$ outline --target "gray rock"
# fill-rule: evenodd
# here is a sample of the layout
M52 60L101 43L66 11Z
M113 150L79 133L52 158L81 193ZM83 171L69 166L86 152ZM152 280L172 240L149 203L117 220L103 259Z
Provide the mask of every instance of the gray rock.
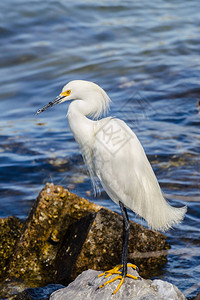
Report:
M81 274L71 283L65 288L56 291L50 296L50 300L87 300L105 300L109 299L118 300L184 300L186 299L177 287L172 284L165 281L159 280L147 280L143 279L139 280L136 280L126 277L124 282L118 292L114 296L113 293L119 284L119 280L111 283L102 288L98 289L99 286L103 284L106 280L111 279L114 275L111 276L107 279L104 276L100 277L97 276L102 273L97 271L91 270L87 270ZM133 275L138 276L137 272L131 268L128 268L128 272Z

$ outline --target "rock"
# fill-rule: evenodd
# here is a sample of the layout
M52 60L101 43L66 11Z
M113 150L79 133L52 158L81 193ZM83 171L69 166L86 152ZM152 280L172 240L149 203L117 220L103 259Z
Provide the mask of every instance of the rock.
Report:
M65 242L58 256L59 258L57 262L58 277L57 280L63 284L67 284L73 280L83 271L89 269L101 270L103 269L107 270L120 263L121 261L122 237L123 221L120 215L107 209L103 208L96 213L91 213L70 226L65 238ZM156 256L151 257L151 252L159 251L166 248L166 236L160 233L148 229L134 222L130 222L130 228L129 251L129 259L132 263L136 263L141 270L140 275L147 274L144 270L148 269L152 276L152 271L156 269L166 261L166 253ZM144 258L134 258L134 252L138 253L139 252L148 253L148 256Z
M41 192L35 202L23 227L20 238L16 239L15 248L11 257L10 257L4 284L1 288L0 297L4 295L6 290L8 295L13 295L17 292L29 287L33 287L44 286L52 282L66 285L76 278L81 272L90 268L95 270L110 269L121 261L122 235L122 217L118 214L81 198L65 189L61 186L55 186L52 184L48 184ZM145 276L152 276L159 266L166 262L166 258L168 246L165 235L148 229L131 221L130 226L129 255L129 260L137 264L140 269L140 275ZM149 274L144 271L148 269Z
M33 206L25 223L24 229L18 242L16 248L9 266L9 270L7 275L7 279L12 280L20 279L28 283L30 287L41 286L53 282L57 275L56 276L57 271L54 266L56 257L68 229L69 225L88 214L88 213L97 211L101 208L85 199L81 198L65 189L61 186L55 186L52 184L47 184L45 188L40 193Z
M18 294L20 293L29 287L26 283L19 281L8 281L10 280L6 281L2 284L1 283L0 290L0 299L15 299L14 297Z
M23 222L19 219L15 217L11 216L13 217L9 217L0 219L0 270L0 280L2 280L6 273L9 261L12 254L17 241L19 239L23 225Z
M123 300L184 300L186 299L177 287L170 283L160 280L136 280L126 277L124 283L116 294L112 296L112 294L119 284L119 280L111 283L100 289L97 288L107 280L104 276L100 277L97 276L102 273L97 271L91 270L87 270L80 275L71 283L65 288L56 291L50 296L50 300L80 300L84 299L93 300L104 300L108 299ZM138 273L130 268L128 268L128 272L133 275L138 276ZM114 277L114 274L108 278L110 279Z

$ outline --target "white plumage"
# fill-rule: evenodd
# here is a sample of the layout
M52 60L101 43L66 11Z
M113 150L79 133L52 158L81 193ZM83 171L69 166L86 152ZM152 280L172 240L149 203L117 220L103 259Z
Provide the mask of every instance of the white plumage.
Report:
M112 200L118 204L120 200L125 206L147 221L149 227L156 230L166 230L182 220L186 211L186 207L178 208L170 206L163 196L155 175L143 149L135 133L122 121L118 119L109 117L99 120L91 120L87 116L98 118L109 109L110 101L108 96L102 88L95 84L87 81L76 80L68 83L63 89L61 94L56 99L56 103L51 103L38 111L38 113L55 104L63 102L67 100L74 100L69 107L67 115L70 127L77 142L80 148L85 162L87 166L93 183L94 189L97 189L96 176L98 177L104 189Z
M114 156L112 151L105 153L105 147L102 143L106 141L101 130L97 133L93 149L93 153L94 167L96 174L100 180L104 189L113 201L118 204L120 201L127 207L146 220L150 228L164 231L170 228L175 224L180 222L183 218L186 211L186 207L180 208L175 208L169 205L163 196L159 185L155 175L143 149L137 137L124 122L118 119L113 119L109 121L114 129L121 129L120 134L125 136L124 140L128 140L118 150L117 148ZM113 146L111 141L109 146L116 148L116 145Z

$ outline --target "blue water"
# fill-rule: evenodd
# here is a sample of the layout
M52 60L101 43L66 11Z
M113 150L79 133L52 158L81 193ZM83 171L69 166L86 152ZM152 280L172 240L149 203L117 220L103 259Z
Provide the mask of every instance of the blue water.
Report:
M0 180L0 217L14 215L24 219L27 215L35 198L47 182L61 184L80 195L116 211L120 210L103 191L99 198L94 198L90 181L79 151L70 131L66 118L67 104L60 105L36 117L33 115L36 111L59 94L64 84L74 79L90 80L99 84L107 91L113 102L110 114L122 118L135 131L142 143L155 171L164 193L173 205L179 206L188 205L188 212L183 223L167 233L168 239L172 246L169 252L168 261L159 277L176 284L187 297L195 296L199 287L200 277L199 259L200 255L200 227L199 223L200 209L200 116L198 104L200 97L200 29L199 0L170 1L158 0L150 2L146 0L138 1L78 1L55 0L42 1L8 0L0 2L0 39L1 43L0 62L0 142L0 161L1 165ZM134 215L130 213L131 218L135 219Z

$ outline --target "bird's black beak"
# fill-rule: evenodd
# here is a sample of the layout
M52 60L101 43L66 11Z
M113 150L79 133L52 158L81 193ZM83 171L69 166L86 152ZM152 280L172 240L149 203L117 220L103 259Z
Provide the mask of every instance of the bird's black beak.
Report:
M37 115L42 112L55 105L61 103L63 98L65 98L65 96L62 96L60 95L56 97L55 100L54 100L50 102L46 105L37 111L35 115Z

